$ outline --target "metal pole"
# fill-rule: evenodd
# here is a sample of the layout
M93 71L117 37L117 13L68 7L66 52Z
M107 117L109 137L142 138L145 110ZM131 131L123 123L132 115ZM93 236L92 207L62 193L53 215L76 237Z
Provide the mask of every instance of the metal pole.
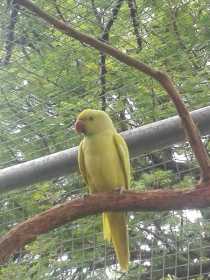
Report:
M77 147L72 148L46 156L0 170L0 193L3 192L19 188L46 180L49 180L53 178L70 174L78 170L77 159ZM131 157L135 157L155 150L164 148L187 140L179 117L176 116L150 124L131 130L126 131L122 133L128 145ZM194 121L199 127L201 135L205 135L210 134L210 106L196 110L191 113Z

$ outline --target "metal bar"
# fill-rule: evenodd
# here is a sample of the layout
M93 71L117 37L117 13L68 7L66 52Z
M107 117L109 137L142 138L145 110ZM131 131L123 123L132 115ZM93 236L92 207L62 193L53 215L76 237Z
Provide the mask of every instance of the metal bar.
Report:
M77 159L77 147L69 149L36 159L0 170L0 193L3 192L19 188L46 180L49 180L53 178L70 174L78 170ZM186 137L179 117L175 116L167 119L156 122L131 130L126 131L122 133L128 145L131 157L135 157L144 153L147 153L158 149L162 149L169 146L186 141ZM194 121L198 125L201 135L205 135L210 134L210 106L196 110L191 113Z

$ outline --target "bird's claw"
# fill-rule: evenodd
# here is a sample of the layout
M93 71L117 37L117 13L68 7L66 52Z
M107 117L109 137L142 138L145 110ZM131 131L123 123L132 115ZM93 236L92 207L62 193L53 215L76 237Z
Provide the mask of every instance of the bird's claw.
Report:
M117 188L116 191L120 193L121 196L125 190L123 187L119 187L121 188Z
M83 199L87 199L89 196L89 194L84 194L83 197Z

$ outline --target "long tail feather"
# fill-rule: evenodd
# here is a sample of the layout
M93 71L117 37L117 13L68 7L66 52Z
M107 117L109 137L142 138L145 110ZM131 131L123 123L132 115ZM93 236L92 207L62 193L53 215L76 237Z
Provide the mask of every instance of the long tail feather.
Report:
M103 225L104 239L105 239L109 241L111 240L113 244L118 261L120 265L122 271L128 271L129 251L128 239L127 222L127 215L124 213L105 212L107 213L103 213Z
M108 215L105 213L102 214L103 224L103 231L104 239L110 242L111 240L111 232L109 224Z

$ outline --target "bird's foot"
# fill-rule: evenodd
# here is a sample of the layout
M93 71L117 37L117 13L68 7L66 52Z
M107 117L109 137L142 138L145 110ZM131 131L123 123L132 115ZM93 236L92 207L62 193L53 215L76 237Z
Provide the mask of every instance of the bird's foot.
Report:
M86 195L85 193L82 197L84 198L82 199L87 199L89 196L88 192Z
M114 190L120 193L121 196L125 190L123 187L121 187Z

